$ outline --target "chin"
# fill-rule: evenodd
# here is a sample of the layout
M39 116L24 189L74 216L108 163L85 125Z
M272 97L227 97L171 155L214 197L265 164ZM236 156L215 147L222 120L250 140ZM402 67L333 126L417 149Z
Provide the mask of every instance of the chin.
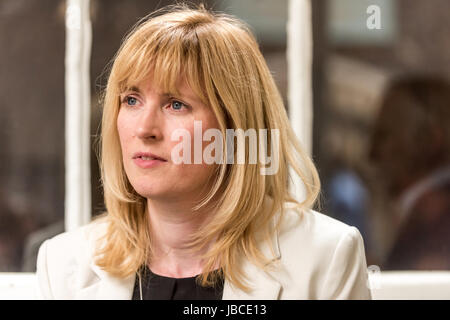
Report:
M142 196L145 197L152 194L161 192L163 188L162 189L162 184L158 181L144 177L128 177L128 179L131 185L136 192L137 193ZM151 182L148 181L150 180Z
M137 193L143 197L148 198L159 198L167 196L169 194L169 190L165 190L165 188L161 188L161 185L157 186L157 187L145 185L146 186L140 185L133 185L134 188Z

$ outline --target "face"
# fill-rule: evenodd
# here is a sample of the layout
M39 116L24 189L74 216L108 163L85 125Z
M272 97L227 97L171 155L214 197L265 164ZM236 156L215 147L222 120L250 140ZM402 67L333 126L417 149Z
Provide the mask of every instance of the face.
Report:
M192 158L194 154L194 121L201 121L202 131L212 128L219 128L217 120L211 108L203 104L184 80L178 82L179 96L162 92L148 81L128 91L122 93L120 97L121 104L117 122L117 126L122 152L124 166L128 179L138 194L149 199L169 201L197 201L209 191L212 185L216 164L205 164L202 159L201 164L195 164L193 159L190 164L186 163L175 164L171 156L173 147L180 145L180 138L172 140L172 132L182 130L189 133ZM208 143L202 142L202 151Z

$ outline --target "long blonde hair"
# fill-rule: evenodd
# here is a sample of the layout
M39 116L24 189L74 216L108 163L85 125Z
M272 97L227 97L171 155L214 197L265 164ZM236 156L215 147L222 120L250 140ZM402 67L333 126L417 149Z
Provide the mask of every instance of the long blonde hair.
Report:
M242 255L263 269L270 259L262 254L255 236L260 231L267 242L280 225L273 226L274 217L279 222L284 213L283 206L286 201L296 203L299 213L314 206L320 192L319 176L312 161L303 151L290 125L282 99L256 41L248 27L241 21L227 14L211 12L202 5L195 8L182 4L168 7L142 19L132 30L124 40L114 59L104 96L101 135L101 154L99 155L105 202L107 212L101 217L108 222L108 228L97 251L97 265L113 275L120 277L126 277L134 273L151 258L152 248L149 231L149 214L146 210L146 199L135 192L128 179L124 169L116 123L119 110L119 95L124 90L147 79L153 70L151 81L166 92L177 92L176 82L180 75L184 75L190 87L214 111L224 137L227 128L254 129L278 129L280 134L279 143L279 169L275 175L260 175L261 164L249 164L249 149L246 148L246 164L223 164L219 166L214 186L197 208L207 205L213 197L217 198L214 218L192 235L192 247L198 250L213 242L204 256L204 268L199 280L203 286L213 285L219 274L233 285L244 290L250 290L245 281L245 275L238 261ZM289 167L293 168L305 184L306 198L300 203L290 194L288 189ZM221 274L214 271L218 263L221 267ZM269 133L268 150L272 142Z

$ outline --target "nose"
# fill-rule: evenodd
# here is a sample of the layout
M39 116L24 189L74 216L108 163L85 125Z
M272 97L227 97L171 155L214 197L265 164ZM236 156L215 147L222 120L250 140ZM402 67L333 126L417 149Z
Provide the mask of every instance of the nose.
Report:
M136 136L141 139L146 140L158 140L162 139L162 128L163 122L158 111L160 109L157 101L150 101L152 102L147 102L138 120L136 127Z

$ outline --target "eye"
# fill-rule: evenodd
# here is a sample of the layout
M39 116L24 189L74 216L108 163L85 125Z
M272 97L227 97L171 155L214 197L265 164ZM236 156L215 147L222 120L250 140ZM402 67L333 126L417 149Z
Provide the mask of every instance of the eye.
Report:
M128 105L133 106L137 104L137 99L131 96L128 96L124 98L124 103L125 101Z
M121 99L121 105L123 105L133 107L138 105L139 103L139 99L131 95L124 95Z
M179 101L175 100L173 100L172 102L171 100L171 105L172 109L176 111L180 111L184 108L188 108L186 107L188 106L183 103Z

